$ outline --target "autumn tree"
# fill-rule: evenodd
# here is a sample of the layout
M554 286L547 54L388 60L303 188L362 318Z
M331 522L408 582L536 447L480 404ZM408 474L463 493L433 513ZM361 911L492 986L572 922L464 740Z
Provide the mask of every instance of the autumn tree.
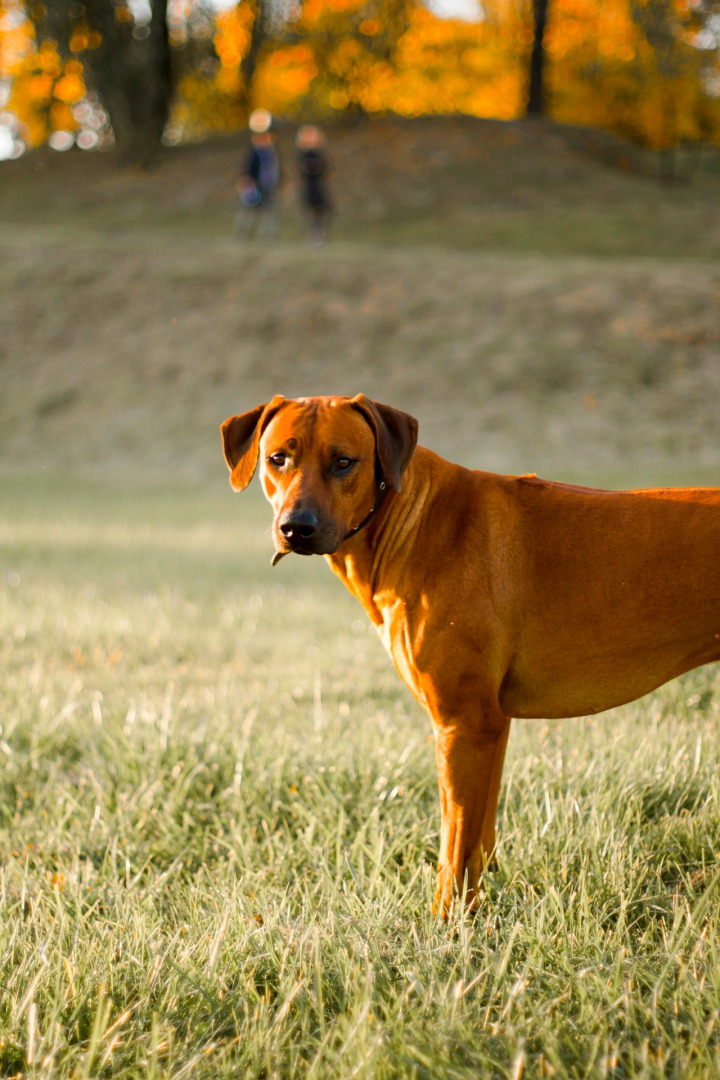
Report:
M718 67L718 50L704 23L703 0L692 4L677 0L624 0L554 0L545 35L545 49L551 62L547 78L551 88L552 114L557 121L603 128L654 150L667 151L676 144L720 140L720 71ZM712 73L718 73L718 87L713 91Z
M356 112L375 111L367 103L368 91L372 92L373 83L392 76L397 67L398 55L404 37L411 25L413 14L419 5L414 0L305 0L300 17L293 28L294 34L310 48L317 72L310 91L314 104L321 107L324 101L333 108Z
M41 4L33 4L30 10L39 43L46 41L56 43L61 57L76 57L81 61L86 83L98 92L110 115L116 143L127 154L147 164L158 144L168 119L173 88L173 76L167 17L167 6L164 0L145 0L130 7L126 0L110 3L105 0L46 0Z
M646 60L643 83L644 92L653 99L655 118L655 141L657 148L663 151L664 173L667 179L675 176L676 150L679 143L708 137L711 126L708 122L707 95L702 93L704 69L706 65L705 50L698 47L698 37L704 26L706 12L702 0L695 4L677 4L670 0L631 0L630 15L646 45Z

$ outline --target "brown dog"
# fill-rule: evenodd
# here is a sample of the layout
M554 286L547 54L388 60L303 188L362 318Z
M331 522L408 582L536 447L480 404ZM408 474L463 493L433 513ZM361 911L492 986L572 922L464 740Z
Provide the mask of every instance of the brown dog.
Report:
M417 423L410 415L360 396L289 399L281 397L222 424L222 436L232 487L239 492L249 484L260 458L262 485L274 511L275 562L289 552L324 555L376 626L404 681L430 716L435 733L442 820L436 908L446 915L464 887L468 901L475 904L480 875L494 849L496 811L510 718L567 717L596 713L639 697L686 670L720 659L720 489L666 489L612 492L466 470L416 445Z

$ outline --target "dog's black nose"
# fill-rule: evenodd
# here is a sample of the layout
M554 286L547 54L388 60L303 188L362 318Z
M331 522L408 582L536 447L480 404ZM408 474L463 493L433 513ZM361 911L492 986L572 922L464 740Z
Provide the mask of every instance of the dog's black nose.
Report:
M307 541L314 537L318 529L318 516L313 510L302 510L289 514L279 525L280 531L288 541Z

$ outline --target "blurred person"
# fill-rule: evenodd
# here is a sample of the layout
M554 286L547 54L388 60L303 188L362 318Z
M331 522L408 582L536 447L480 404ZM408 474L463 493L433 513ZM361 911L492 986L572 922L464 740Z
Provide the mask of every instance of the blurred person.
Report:
M321 246L326 243L332 206L328 195L327 184L328 166L325 137L319 127L309 124L299 128L296 138L296 144L298 151L298 161L301 179L301 197L308 224L308 239L313 246Z
M237 219L237 233L247 240L254 238L256 234L267 239L275 238L277 223L277 191L280 179L280 163L271 130L272 115L266 109L256 109L250 114L249 123L251 134L250 150L244 170L236 184L242 210Z

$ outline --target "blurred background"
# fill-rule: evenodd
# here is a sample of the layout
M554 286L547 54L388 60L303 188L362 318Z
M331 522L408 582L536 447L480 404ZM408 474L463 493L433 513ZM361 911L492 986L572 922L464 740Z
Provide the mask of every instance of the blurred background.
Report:
M274 395L363 392L417 414L423 442L474 466L610 484L719 478L720 456L720 3L704 0L244 0L234 6L205 0L46 0L0 3L0 211L1 229L0 471L126 477L131 483L172 475L191 483L224 483L216 426L226 417ZM246 241L238 183L248 169L250 115L268 109L280 172L272 230ZM321 129L329 230L309 245L296 132L310 122Z

